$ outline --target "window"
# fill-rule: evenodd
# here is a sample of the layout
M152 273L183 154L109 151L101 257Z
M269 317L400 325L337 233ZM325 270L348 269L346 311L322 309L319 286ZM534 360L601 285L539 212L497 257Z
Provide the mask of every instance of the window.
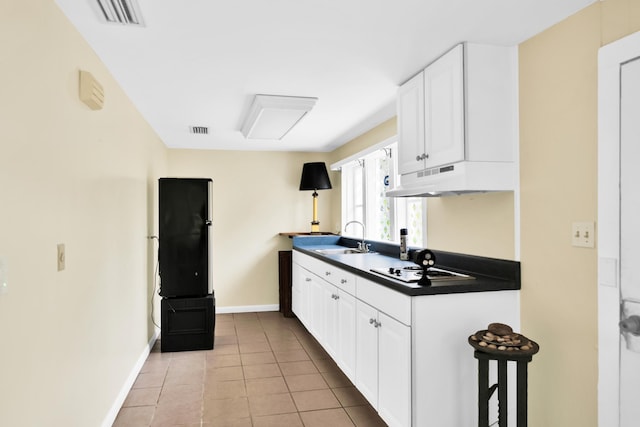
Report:
M366 225L366 239L373 240L399 242L400 228L408 228L408 244L412 246L426 247L426 235L425 231L426 219L426 204L423 198L390 198L385 196L387 190L392 189L396 179L397 161L397 142L388 140L387 144L373 147L370 152L361 153L355 158L341 164L342 196L342 224L352 220L358 220ZM359 226L349 225L342 233L347 236L360 238L362 231Z

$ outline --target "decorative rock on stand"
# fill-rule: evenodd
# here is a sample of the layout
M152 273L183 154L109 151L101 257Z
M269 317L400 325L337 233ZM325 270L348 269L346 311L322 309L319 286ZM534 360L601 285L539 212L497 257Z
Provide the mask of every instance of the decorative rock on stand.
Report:
M469 337L468 342L475 349L474 356L478 361L478 427L489 427L489 401L494 392L498 389L498 427L507 427L507 361L513 361L517 363L517 427L527 427L527 398L528 364L539 350L538 344L522 335L514 332L510 326L498 323L491 323L487 329L479 331ZM496 360L498 369L498 383L489 387L489 360Z

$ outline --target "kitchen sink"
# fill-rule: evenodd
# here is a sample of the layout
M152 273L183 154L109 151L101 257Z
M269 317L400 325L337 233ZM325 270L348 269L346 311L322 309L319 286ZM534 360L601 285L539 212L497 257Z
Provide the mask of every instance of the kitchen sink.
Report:
M324 255L347 254L361 254L374 253L372 252L365 252L361 250L354 248L334 248L330 249L317 249L314 251Z

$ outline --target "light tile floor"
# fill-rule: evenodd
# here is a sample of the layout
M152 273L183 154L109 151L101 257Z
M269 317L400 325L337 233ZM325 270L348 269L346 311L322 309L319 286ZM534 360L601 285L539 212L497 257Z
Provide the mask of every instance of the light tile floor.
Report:
M216 315L215 344L214 350L167 353L160 352L160 341L157 342L142 369L114 423L115 427L173 426L204 427L317 427L337 427L348 426L369 427L386 426L373 409L317 342L296 319L284 318L280 312L221 314Z

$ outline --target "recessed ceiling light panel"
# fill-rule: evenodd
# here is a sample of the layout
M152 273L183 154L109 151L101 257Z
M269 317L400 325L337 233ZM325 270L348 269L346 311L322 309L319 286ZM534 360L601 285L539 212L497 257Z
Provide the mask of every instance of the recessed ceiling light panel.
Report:
M262 95L260 94L255 96L254 100L248 112L241 130L244 136L249 139L280 140L311 110L317 101L317 98L268 95Z

